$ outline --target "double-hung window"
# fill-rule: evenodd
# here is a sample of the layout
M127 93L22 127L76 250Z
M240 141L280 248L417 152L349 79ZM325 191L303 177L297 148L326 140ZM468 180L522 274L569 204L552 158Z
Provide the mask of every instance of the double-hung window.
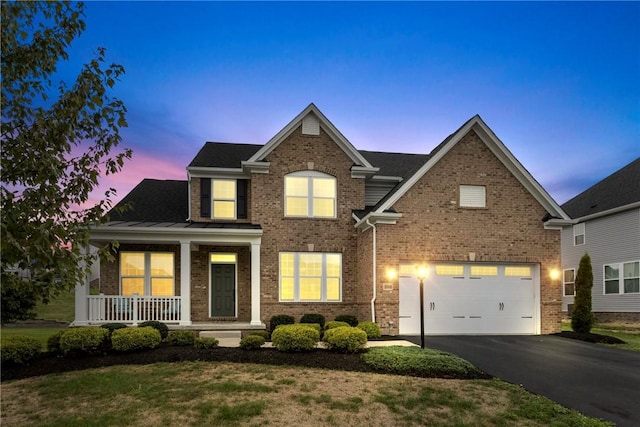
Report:
M617 294L640 293L640 261L634 261L630 262L606 264L604 264L604 294Z
M306 301L327 302L337 302L341 300L342 253L301 252L281 252L279 257L280 273L280 284L279 297L280 301L302 302Z
M574 238L574 246L583 245L585 244L585 223L579 223L581 224L576 224L573 226Z
M575 296L575 269L565 269L563 272L563 290L564 296Z
M289 174L285 176L285 216L290 217L301 217L332 218L336 218L336 206L337 184L335 177L322 173L314 171L303 171Z
M130 295L173 296L175 291L174 262L174 254L163 252L121 252L120 257L120 286L121 295Z
M236 180L212 179L212 217L215 219L236 219Z

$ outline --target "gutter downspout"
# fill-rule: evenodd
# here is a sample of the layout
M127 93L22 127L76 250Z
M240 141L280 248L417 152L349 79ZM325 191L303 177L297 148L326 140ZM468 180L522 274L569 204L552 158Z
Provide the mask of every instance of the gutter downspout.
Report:
M373 295L371 301L371 310L372 322L376 322L375 309L375 303L377 296L377 275L376 268L377 264L376 251L376 242L377 238L376 234L377 230L375 225L371 223L369 219L367 219L366 222L367 225L372 228L373 232L372 236L373 240L373 252L372 256L373 264L372 268L373 280Z

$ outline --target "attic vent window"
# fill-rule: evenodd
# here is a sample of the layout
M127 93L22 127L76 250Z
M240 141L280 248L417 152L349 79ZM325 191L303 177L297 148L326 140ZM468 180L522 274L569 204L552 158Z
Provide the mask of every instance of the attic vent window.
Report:
M486 208L486 186L470 185L460 185L459 190L459 207L478 208Z
M314 114L309 114L303 118L302 125L302 134L307 135L313 135L317 136L320 135L320 127L318 118Z

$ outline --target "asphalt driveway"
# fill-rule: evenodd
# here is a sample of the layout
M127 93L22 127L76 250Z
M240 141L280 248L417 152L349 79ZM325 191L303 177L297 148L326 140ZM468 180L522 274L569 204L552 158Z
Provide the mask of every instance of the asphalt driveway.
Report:
M567 407L577 410L586 415L615 422L619 426L640 426L640 353L617 349L554 336L427 336L424 341L426 346L455 354L469 361L485 372L511 383L521 385L527 390L547 397ZM405 336L404 339L420 344L420 336Z

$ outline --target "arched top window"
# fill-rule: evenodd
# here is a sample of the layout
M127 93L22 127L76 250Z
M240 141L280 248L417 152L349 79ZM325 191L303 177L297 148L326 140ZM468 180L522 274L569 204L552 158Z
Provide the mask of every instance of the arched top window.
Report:
M285 190L285 216L292 217L335 218L336 214L337 181L336 178L330 175L315 171L302 171L289 174L285 176L284 184Z

